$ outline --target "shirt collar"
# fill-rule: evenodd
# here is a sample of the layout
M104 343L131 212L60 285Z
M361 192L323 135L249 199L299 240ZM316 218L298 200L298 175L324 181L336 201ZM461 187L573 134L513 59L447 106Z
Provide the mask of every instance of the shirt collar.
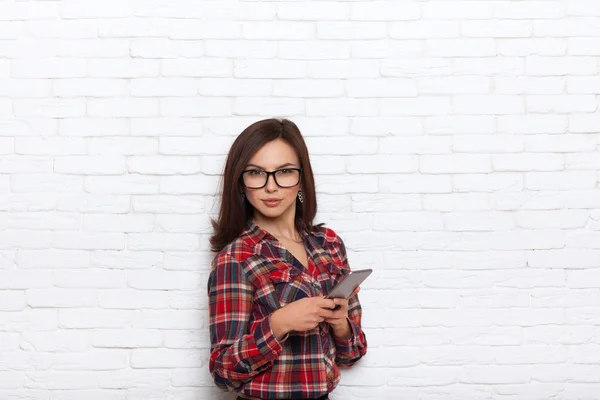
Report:
M246 223L246 228L243 234L252 240L256 244L264 240L268 240L272 242L277 242L277 239L271 234L265 230L261 228L250 219L248 219ZM300 234L305 240L309 234L305 232L300 232Z

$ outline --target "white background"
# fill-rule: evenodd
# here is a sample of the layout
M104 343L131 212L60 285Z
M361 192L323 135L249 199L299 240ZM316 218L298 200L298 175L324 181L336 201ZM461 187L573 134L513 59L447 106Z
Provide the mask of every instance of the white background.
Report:
M361 293L369 353L353 370L346 372L332 399L596 399L600 390L600 113L600 4L597 0L511 1L176 1L172 0L34 1L0 0L0 398L33 400L222 399L209 377L206 279L210 266L208 214L216 212L215 197L225 154L236 135L255 120L282 115L296 122L306 137L316 175L320 213L317 222L325 222L345 240L352 268L374 268Z

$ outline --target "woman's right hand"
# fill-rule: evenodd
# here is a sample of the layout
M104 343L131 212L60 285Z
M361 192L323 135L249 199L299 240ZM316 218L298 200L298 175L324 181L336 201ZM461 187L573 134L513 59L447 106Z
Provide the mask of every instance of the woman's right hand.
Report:
M278 339L283 338L289 331L304 331L312 329L327 318L331 318L334 313L332 309L336 306L334 300L321 297L307 297L290 303L274 312L271 316L270 322L273 331Z

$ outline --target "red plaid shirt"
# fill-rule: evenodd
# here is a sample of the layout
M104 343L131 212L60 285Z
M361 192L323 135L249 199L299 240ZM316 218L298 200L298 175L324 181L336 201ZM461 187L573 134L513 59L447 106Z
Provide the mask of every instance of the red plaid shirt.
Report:
M249 220L246 230L215 257L208 283L211 349L209 369L217 386L236 391L243 397L250 399L296 399L320 397L332 391L340 381L339 367L350 367L367 352L367 339L361 328L361 307L357 295L349 301L349 321L353 337L346 340L337 338L326 322L321 323L314 329L302 332L292 331L280 340L275 337L268 318L271 313L291 302L309 296L326 295L349 270L344 243L332 229L324 228L303 236L311 272L307 270L271 235Z

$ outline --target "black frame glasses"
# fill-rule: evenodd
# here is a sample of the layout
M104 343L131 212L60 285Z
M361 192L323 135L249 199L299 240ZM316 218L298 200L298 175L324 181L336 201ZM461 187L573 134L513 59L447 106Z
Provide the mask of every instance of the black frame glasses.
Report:
M274 181L276 185L282 188L290 188L295 186L299 184L301 179L302 173L302 168L283 168L271 172L258 169L244 170L242 173L241 181L244 186L249 189L259 189L265 187L268 183L269 177L272 176ZM254 172L257 171L267 174L266 175L265 183L261 186L253 187L247 186L244 180L244 175L250 172ZM283 171L290 171L290 170L294 171L298 171L298 180L295 184L287 186L280 185L277 179L276 173Z

